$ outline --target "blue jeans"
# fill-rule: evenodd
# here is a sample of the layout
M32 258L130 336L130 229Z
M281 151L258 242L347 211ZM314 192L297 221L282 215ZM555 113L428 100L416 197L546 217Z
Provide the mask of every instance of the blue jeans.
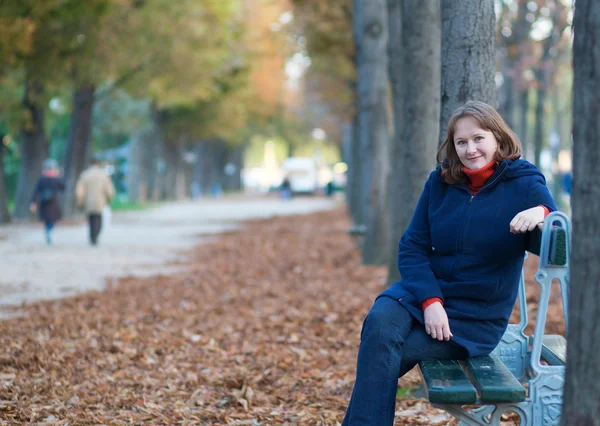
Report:
M451 341L441 341L433 339L427 334L423 325L413 319L407 310L396 300L386 297L381 297L375 301L363 324L356 371L356 379L350 402L342 426L373 425L380 426L393 425L398 379L408 372L420 361L431 359L464 359L468 354L463 347Z
M54 227L55 223L53 222L48 221L44 221L46 241L48 245L51 245L52 243L51 233Z

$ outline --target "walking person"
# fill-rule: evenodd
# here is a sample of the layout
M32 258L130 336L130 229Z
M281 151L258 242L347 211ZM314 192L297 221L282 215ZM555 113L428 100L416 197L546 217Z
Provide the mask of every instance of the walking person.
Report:
M93 159L89 168L84 171L78 180L76 186L76 199L78 207L83 208L88 217L90 244L94 246L98 245L98 239L102 226L102 213L105 207L109 205L115 192L115 190L111 180L107 173L101 168L98 160Z
M56 223L61 219L62 215L59 199L59 193L63 191L65 187L63 181L59 178L60 173L57 162L52 159L48 159L43 162L42 174L37 182L31 198L30 209L32 213L38 212L39 218L44 224L46 244L52 245L52 231Z
M398 263L401 279L378 296L363 323L353 392L343 422L344 426L368 425L389 426L393 425L398 379L423 360L461 359L488 354L494 350L506 329L517 295L528 235L556 207L542 174L534 165L520 158L522 150L520 141L494 108L482 102L470 101L456 110L450 118L446 138L437 155L438 167L429 176L409 226L399 242Z

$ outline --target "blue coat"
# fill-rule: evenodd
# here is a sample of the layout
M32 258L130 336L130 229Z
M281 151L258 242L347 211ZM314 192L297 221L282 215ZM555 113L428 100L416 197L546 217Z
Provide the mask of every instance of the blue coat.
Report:
M483 355L491 352L499 342L505 330L516 300L528 234L511 234L508 226L516 214L531 207L544 205L551 211L557 210L542 173L532 164L524 160L504 160L499 165L484 187L474 197L465 183L449 185L442 179L439 167L430 174L409 226L399 242L398 265L402 278L379 296L396 298L420 324L424 322L421 303L428 298L437 297L443 300L454 341L467 349L469 356Z

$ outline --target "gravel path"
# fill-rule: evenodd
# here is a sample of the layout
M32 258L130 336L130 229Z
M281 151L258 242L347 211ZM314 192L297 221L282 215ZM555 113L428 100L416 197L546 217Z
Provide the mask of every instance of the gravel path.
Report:
M286 202L273 197L236 196L219 199L207 199L167 204L143 211L114 213L109 226L103 229L98 247L90 247L87 238L87 225L82 219L73 224L59 223L54 232L54 246L45 246L41 223L0 226L0 318L19 314L15 308L25 303L43 299L59 298L90 290L101 290L108 281L125 276L143 276L168 273L184 267L185 254L193 245L213 240L220 233L239 228L244 221L282 215L305 214L334 208L339 205L336 201L323 198L298 198Z

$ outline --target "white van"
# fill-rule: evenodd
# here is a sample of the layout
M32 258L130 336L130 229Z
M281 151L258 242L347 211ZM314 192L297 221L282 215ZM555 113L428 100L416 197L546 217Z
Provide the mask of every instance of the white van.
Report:
M283 177L289 179L291 190L295 193L315 193L318 188L318 169L316 161L309 157L291 157L283 161L281 168L283 172Z

